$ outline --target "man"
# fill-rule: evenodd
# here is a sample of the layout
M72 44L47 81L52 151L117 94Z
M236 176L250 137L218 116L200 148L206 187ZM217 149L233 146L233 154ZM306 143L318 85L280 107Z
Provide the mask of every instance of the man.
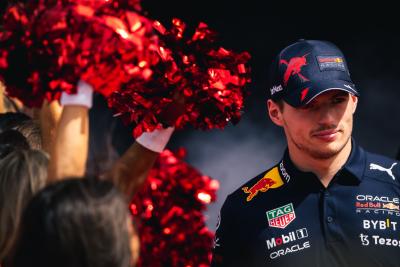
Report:
M321 41L300 40L280 52L271 69L271 82L267 103L269 116L275 124L283 128L287 141L288 147L279 163L251 180L228 196L222 208L215 239L212 266L324 266L400 266L400 190L399 186L400 164L393 160L366 152L352 141L353 115L356 109L359 93L352 81L342 52L332 43Z

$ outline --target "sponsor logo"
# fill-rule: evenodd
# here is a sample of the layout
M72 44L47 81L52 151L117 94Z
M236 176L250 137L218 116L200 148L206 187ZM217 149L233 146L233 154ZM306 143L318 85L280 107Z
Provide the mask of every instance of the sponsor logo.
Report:
M400 210L400 206L398 205L392 204L394 203L390 203L388 204L383 204L383 208L393 210L398 210L396 211Z
M396 239L379 237L381 236L378 235L373 235L372 234L371 239L368 235L360 234L361 244L364 246L368 246L372 243L374 245L383 246L396 247L400 247L400 240Z
M300 100L302 102L303 102L307 95L309 91L309 88L305 88L301 91Z
M216 229L217 231L220 226L221 220L221 216L219 212L217 219Z
M324 57L320 56L319 58L318 56L318 61L321 63L342 63L343 61L344 60L340 57L330 57L328 56Z
M242 189L245 194L248 194L246 200L248 202L249 202L260 192L265 193L263 192L267 192L270 188L277 188L283 185L283 182L278 169L279 168L275 167L269 171L265 174L263 178L258 181L251 187L243 187Z
M277 251L270 253L270 257L271 259L275 259L281 256L285 256L285 255L297 252L299 252L305 249L310 248L310 243L311 242L307 241L302 244L296 244L285 249L281 249Z
M368 235L360 234L361 244L364 246L368 246L370 243L368 237Z
M266 240L268 250L283 245L308 237L308 233L306 228L302 228L295 231L290 232L286 235L283 234L279 237L275 237L268 240Z
M367 201L376 202L389 203L393 203L400 204L399 200L400 199L396 197L390 198L392 197L382 196L364 195L357 195L356 197L357 201Z
M281 163L279 165L280 170L283 177L284 177L286 182L288 183L290 180L290 176L287 172L284 166L283 161L281 161Z
M390 230L397 231L397 222L391 221L389 220L391 219L387 219L385 220L363 220L363 227L364 229L383 230Z
M336 71L346 71L346 69L343 58L339 56L317 56L317 60L321 71L335 70Z
M215 234L213 241L213 248L215 249L216 247L220 247L219 239ZM216 227L216 232L219 229L221 221L221 214L219 213L218 215Z
M380 171L385 172L394 180L395 180L395 177L392 172L393 167L397 165L397 162L396 162L392 164L390 168L385 168L377 164L371 163L370 166L370 170L376 170Z
M369 214L384 215L388 215L393 216L400 217L400 212L384 209L373 209L357 208L356 211L356 213L363 214Z
M219 238L215 237L213 241L213 247L215 250L216 247L220 247Z
M270 89L271 93L271 95L275 95L274 94L279 92L283 90L283 89L282 85L278 85L277 87L276 85L274 86Z
M361 195L357 195L355 205L356 209L356 213L361 213L368 214L375 213L373 214L393 215L400 216L400 209L399 198L395 197L391 198L392 197L383 196Z
M354 90L350 85L344 84L344 88L345 87L349 89L354 91Z
M284 229L285 228L296 218L292 203L280 207L266 212L267 217L269 226L272 227Z
M291 77L296 75L303 81L301 82L309 81L306 77L301 74L301 71L303 67L307 65L307 60L306 58L308 54L305 55L301 57L294 57L289 60L289 62L283 59L280 60L280 65L285 64L287 67L283 78L285 87L287 85L290 78Z

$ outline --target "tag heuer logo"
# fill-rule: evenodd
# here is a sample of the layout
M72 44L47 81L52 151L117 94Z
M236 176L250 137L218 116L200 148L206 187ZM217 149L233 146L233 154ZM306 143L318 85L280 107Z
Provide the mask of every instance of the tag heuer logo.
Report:
M292 203L280 207L266 212L266 214L268 219L268 223L270 227L274 227L283 229L287 226L296 218Z

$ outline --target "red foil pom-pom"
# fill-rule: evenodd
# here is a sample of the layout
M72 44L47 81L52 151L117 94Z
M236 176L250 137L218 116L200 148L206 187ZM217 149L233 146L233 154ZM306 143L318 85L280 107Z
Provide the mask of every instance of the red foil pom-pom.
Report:
M33 0L23 4L14 4L7 9L3 19L4 30L0 35L0 77L6 85L8 94L19 99L27 106L40 106L44 98L50 101L59 98L61 92L76 93L76 85L80 78L91 84L96 91L106 96L110 95L114 90L119 90L122 84L135 77L142 79L149 78L151 74L150 66L152 61L149 48L156 47L158 42L153 30L151 21L136 12L137 0L128 5L128 1L98 0Z
M155 22L154 26L160 36L160 44L157 49L158 63L154 66L152 80L141 80L137 79L129 81L122 90L114 92L109 99L109 104L125 122L134 124L134 136L138 137L142 132L149 131L159 128L162 122L162 114L166 107L174 101L174 97L178 94L183 96L186 110L175 120L174 127L181 128L189 124L198 129L224 128L230 122L237 123L240 119L243 108L243 100L246 95L245 87L250 81L250 71L248 64L250 57L248 52L236 53L219 46L216 41L216 35L205 23L200 23L193 34L188 36L185 24L180 20L174 18L171 29L166 29L160 22Z
M188 266L209 266L214 234L207 229L203 212L209 203L215 201L219 182L201 174L182 160L186 151L180 150L176 155L167 150L162 153L150 173L146 182L131 203L130 207L138 226L141 242L141 252L138 266L149 266L156 267L169 266L173 267Z

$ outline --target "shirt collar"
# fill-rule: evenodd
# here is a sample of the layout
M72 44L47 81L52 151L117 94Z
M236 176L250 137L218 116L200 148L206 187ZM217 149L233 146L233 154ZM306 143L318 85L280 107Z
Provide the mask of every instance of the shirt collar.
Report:
M352 149L349 157L342 169L344 169L351 174L360 182L363 180L365 170L366 166L366 157L365 152L360 146L356 145L356 144L353 138L352 141Z
M334 178L334 182L346 183L346 184L354 182L354 183L358 184L362 181L364 174L365 169L366 161L365 151L355 143L355 142L352 138L352 147L351 152L346 162L342 168L338 171ZM279 165L280 172L286 183L288 183L292 180L302 177L303 178L310 178L310 177L318 179L316 175L310 172L304 172L298 169L294 164L290 158L288 148L286 148L282 159ZM351 175L341 175L346 173Z

